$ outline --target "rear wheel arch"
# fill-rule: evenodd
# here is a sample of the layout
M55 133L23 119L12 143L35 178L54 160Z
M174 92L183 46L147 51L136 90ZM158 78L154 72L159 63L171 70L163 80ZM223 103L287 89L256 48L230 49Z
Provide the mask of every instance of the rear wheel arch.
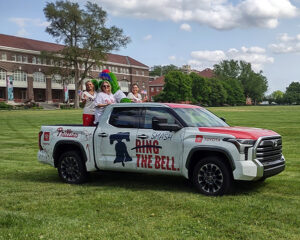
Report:
M77 152L80 157L82 162L83 162L84 165L84 167L87 160L87 157L85 151L83 147L80 143L72 141L58 141L55 145L53 152L54 165L57 169L59 161L61 155L66 152L70 151L74 151Z

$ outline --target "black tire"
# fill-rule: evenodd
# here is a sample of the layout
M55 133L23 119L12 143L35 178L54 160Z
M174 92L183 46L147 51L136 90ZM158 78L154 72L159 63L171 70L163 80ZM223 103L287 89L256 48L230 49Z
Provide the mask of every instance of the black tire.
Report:
M192 177L192 181L197 190L201 193L208 196L220 196L225 194L229 192L232 187L232 176L229 170L224 161L220 158L211 156L212 157L207 157L203 159L196 164L194 168Z
M58 164L58 173L60 177L64 182L72 184L79 184L85 182L87 179L88 174L87 173L86 168L80 157L79 153L76 151L67 151L60 156Z

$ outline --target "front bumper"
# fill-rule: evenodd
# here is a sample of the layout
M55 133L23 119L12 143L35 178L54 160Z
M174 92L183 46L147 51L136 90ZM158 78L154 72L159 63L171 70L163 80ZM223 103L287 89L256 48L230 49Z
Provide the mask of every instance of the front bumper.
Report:
M278 174L284 170L285 168L285 159L283 155L282 155L281 159L275 161L262 163L256 159L252 160L244 161L237 161L236 164L236 168L233 173L233 176L235 180L246 180L250 181L257 180L261 178L267 178Z

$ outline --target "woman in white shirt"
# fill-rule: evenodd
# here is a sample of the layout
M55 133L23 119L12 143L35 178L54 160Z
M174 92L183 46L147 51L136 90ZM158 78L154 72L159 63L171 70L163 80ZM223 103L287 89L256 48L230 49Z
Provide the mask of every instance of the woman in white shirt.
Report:
M111 92L111 86L109 82L110 81L103 81L100 87L100 91L97 95L95 99L95 104L96 108L95 113L95 119L94 123L97 124L99 123L99 119L103 112L105 107L116 102L116 100L114 96Z
M83 92L81 97L84 105L83 114L83 126L92 126L94 125L95 113L95 108L94 101L96 97L95 87L91 81L87 81L85 84L86 87L86 91Z
M138 93L139 91L138 85L137 84L133 84L131 88L131 92L127 95L127 98L131 100L132 102L139 103L146 101L147 101L147 97L143 98L145 99L143 101L142 98L141 94Z

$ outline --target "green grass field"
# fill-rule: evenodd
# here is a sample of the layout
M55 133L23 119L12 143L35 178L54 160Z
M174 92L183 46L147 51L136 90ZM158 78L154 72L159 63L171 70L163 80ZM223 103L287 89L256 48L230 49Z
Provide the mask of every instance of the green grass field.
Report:
M31 111L0 111L0 239L65 239L213 239L300 239L300 106L273 106L271 107L244 107L210 108L211 111L221 117L225 117L230 125L248 126L272 129L283 136L283 152L287 160L286 169L283 173L268 179L264 182L238 183L234 194L215 198L197 194L188 181L180 177L119 173L93 173L89 183L82 185L70 185L60 182L56 169L37 162L38 140L38 133L41 125L69 123L81 123L81 110Z

